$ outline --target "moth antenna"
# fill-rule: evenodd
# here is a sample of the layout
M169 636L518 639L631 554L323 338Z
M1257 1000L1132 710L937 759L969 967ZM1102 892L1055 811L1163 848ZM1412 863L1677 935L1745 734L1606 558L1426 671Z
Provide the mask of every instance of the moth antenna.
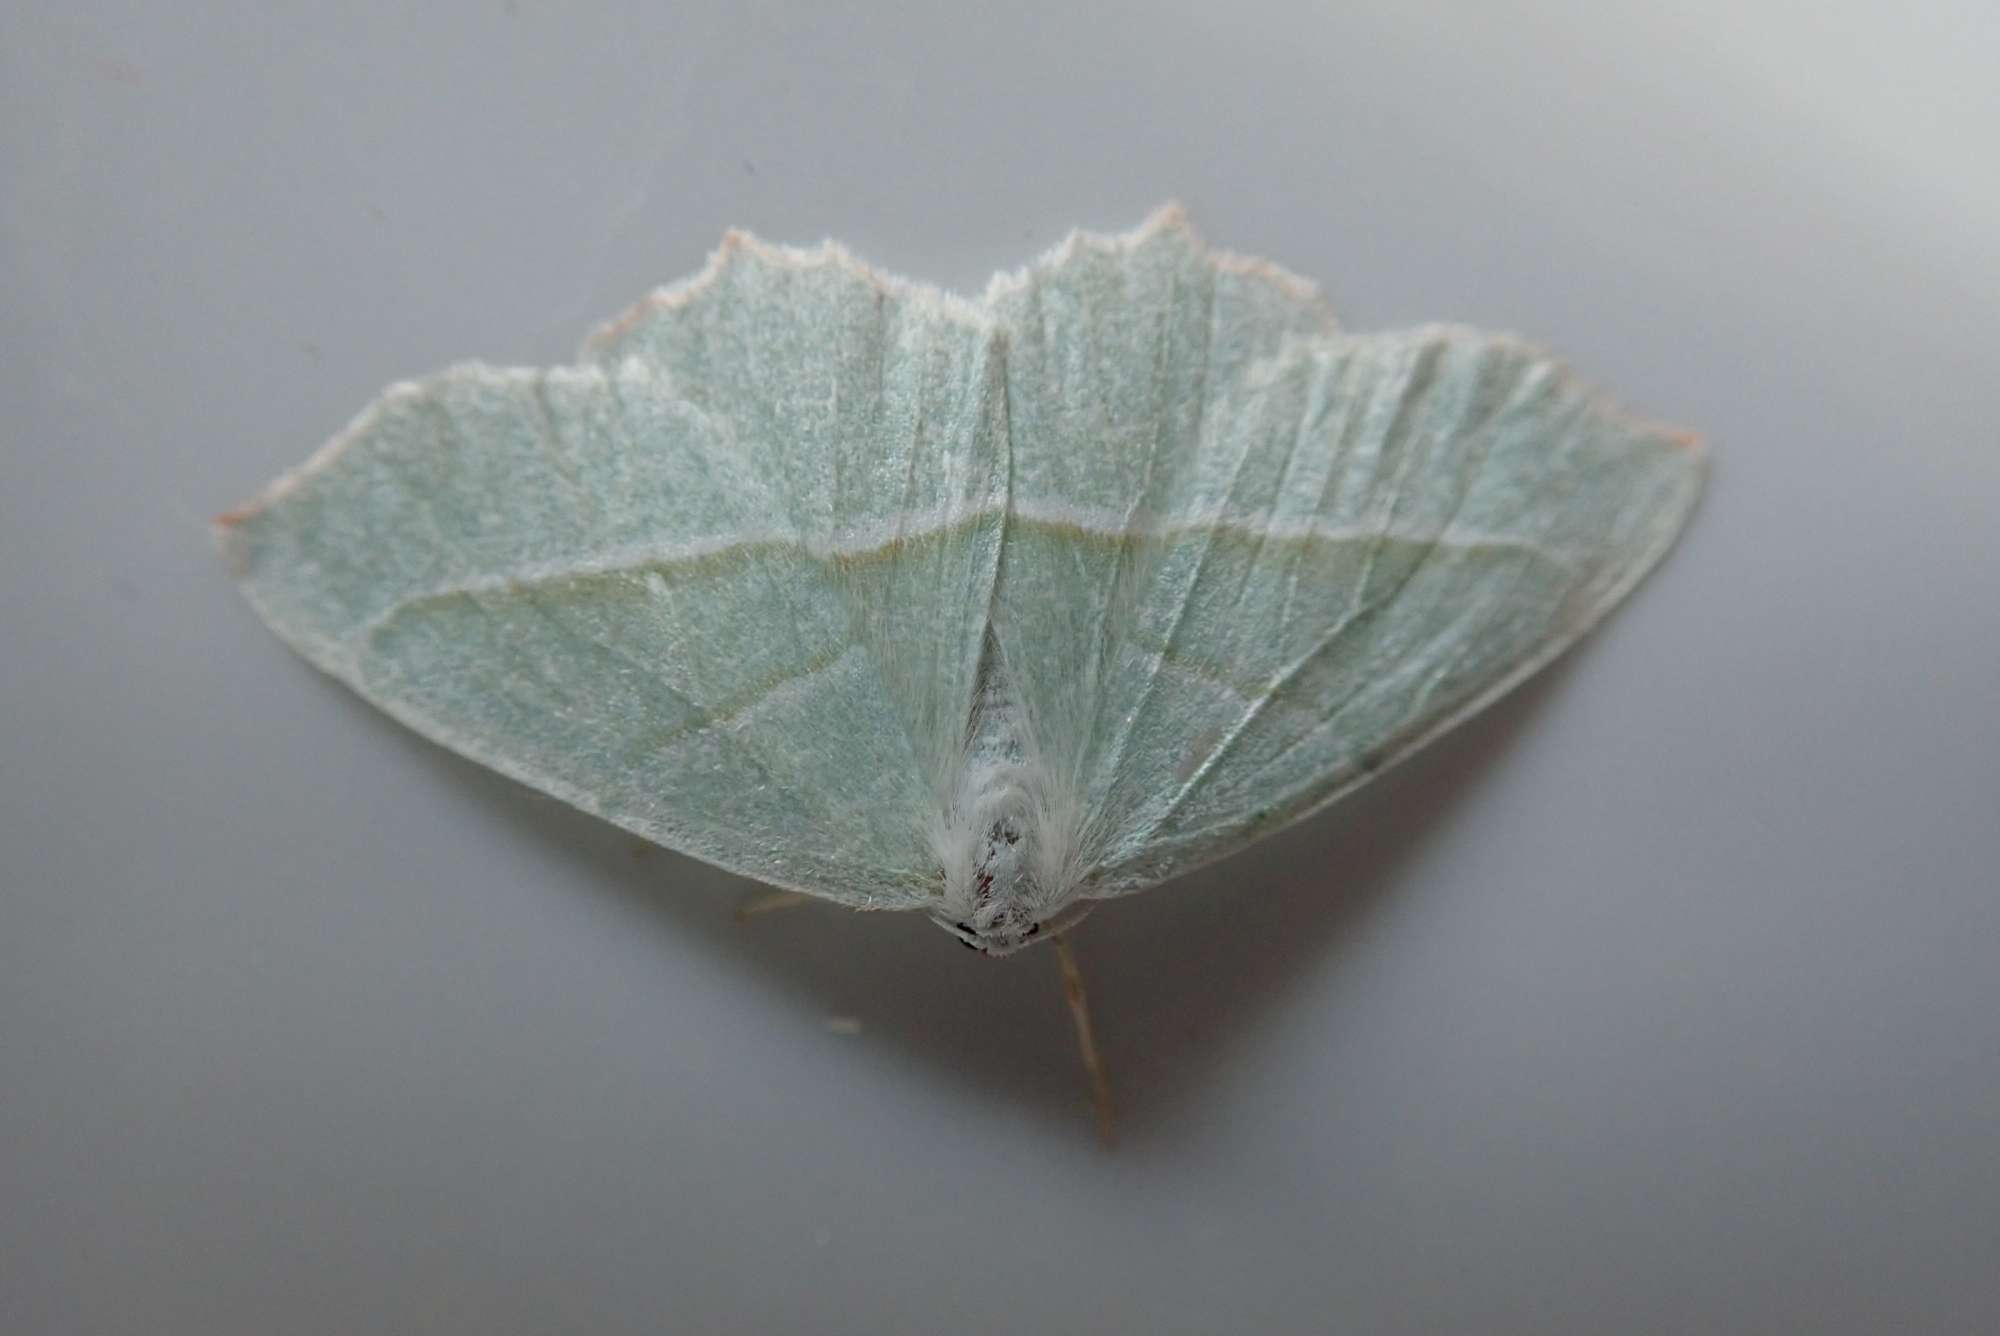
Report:
M1058 932L1054 936L1065 997L1075 1025L1081 1058L1090 1084L1100 1140L1107 1149L1115 1145L1115 1116L1110 1082L1097 1044L1080 969L1067 934Z
M735 913L736 919L741 922L766 914L799 906L811 902L815 897L801 892L786 890L771 890L750 897L740 904Z

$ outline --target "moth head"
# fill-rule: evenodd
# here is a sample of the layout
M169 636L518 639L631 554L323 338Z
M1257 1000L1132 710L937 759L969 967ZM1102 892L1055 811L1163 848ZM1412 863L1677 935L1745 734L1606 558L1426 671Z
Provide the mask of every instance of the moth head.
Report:
M956 921L943 911L931 911L932 920L965 945L990 956L1003 956L1037 942L1051 939L1085 917L1095 902L1079 898L1046 918L1002 915L981 926L974 916Z

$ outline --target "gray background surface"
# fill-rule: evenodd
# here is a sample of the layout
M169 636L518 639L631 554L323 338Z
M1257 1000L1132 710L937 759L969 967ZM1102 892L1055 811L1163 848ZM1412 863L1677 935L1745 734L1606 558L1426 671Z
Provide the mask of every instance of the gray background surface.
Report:
M1554 1332L1993 1330L2000 1326L2000 555L2000 33L1993 5L1817 3L934 6L395 4L10 4L0 22L0 888L0 1328L12 1332L1267 1330ZM832 234L893 269L967 289L1084 225L1122 228L1173 194L1213 238L1317 276L1356 328L1448 317L1531 333L1635 406L1705 432L1718 468L1685 544L1603 633L1513 699L1330 813L1191 880L1102 910L1079 936L1123 1109L1123 1145L1097 1149L1049 954L981 961L926 924L810 909L737 926L744 884L628 838L411 737L290 656L239 600L208 550L202 521L300 459L390 380L459 359L561 361L590 323L699 263L727 224L798 242Z

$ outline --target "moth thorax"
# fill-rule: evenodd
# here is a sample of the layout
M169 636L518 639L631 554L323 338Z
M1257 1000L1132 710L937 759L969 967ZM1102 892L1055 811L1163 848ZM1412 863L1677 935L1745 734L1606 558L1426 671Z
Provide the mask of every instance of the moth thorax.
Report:
M1037 809L1017 767L995 766L974 777L954 835L958 854L947 867L944 901L932 917L968 944L993 954L1002 954L1026 944L1042 932L1041 913L1048 908L1049 888L1040 886L1033 867Z

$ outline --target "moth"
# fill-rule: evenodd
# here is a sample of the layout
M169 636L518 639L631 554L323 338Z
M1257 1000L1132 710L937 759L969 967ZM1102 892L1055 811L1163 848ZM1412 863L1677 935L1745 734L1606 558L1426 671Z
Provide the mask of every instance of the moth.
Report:
M989 956L1060 936L1100 901L1149 888L1315 812L1491 702L1571 644L1625 596L1676 539L1702 486L1705 453L1692 436L1625 414L1536 346L1454 325L1351 335L1309 283L1267 262L1211 249L1171 205L1122 235L1080 234L969 300L877 272L834 243L794 250L731 231L700 274L653 293L590 337L576 365L536 370L465 364L391 388L306 463L215 523L221 551L260 616L300 654L427 738L641 836L786 891L859 909L916 911Z

